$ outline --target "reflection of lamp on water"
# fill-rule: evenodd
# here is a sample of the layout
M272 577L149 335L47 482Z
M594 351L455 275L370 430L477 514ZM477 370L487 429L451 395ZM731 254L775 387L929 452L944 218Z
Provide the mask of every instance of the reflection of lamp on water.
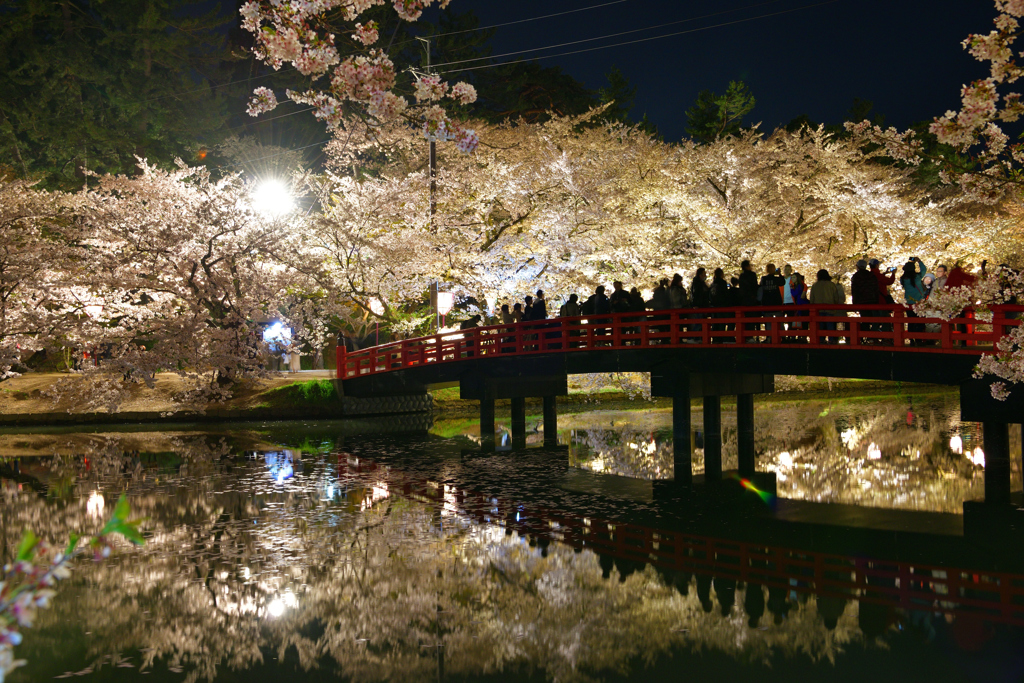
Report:
M454 294L451 292L437 292L437 307L438 313L442 318L441 327L446 327L445 316L454 307Z
M97 491L92 491L87 501L87 514L93 518L98 518L103 515L105 506L105 501L102 495Z
M869 459L876 460L880 459L882 455L880 448L873 442L869 444L867 451L867 456Z
M985 467L985 455L981 447L976 447L972 453L974 454L968 453L968 458L972 461L974 465L978 466Z
M268 603L267 608L267 613L274 618L282 616L286 608L293 608L298 605L298 601L295 595L289 590L282 595L277 597Z
M952 452L959 455L963 453L963 443L962 439L960 435L954 435L950 438L949 447Z
M379 344L379 317L384 314L385 309L383 304L378 298L371 298L369 301L369 310L376 316L378 316L375 320L375 346Z
M301 471L301 467L297 467L297 459L291 450L264 452L264 458L265 464L272 478L276 483L281 484L286 480L291 479L294 475L297 468Z

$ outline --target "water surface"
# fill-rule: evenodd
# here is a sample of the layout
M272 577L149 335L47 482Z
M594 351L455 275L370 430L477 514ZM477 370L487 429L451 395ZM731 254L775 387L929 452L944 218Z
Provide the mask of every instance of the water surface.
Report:
M23 527L58 542L73 532L96 532L123 490L145 523L148 542L142 549L121 548L108 563L82 563L17 651L31 663L10 678L16 682L54 679L203 681L636 680L862 680L869 675L933 681L1019 681L1024 673L1024 564L1012 548L977 547L957 534L955 522L962 500L982 496L983 467L972 449L981 446L978 427L956 421L955 398L758 404L758 469L777 473L780 499L774 507L742 488L681 493L670 488L672 447L668 412L595 412L560 416L560 448L482 454L476 448L478 425L441 421L430 427L406 422L237 425L215 430L10 433L0 436L3 547L9 558ZM870 506L903 534L848 528L828 517L838 503ZM827 524L795 523L778 518L785 507L807 511ZM726 408L725 466L735 466L735 430ZM949 447L956 435L971 458Z

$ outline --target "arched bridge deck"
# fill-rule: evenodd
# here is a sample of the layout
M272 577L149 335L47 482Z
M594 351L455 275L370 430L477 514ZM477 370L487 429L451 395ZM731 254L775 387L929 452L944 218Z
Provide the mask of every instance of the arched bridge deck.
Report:
M815 375L922 382L958 385L968 380L982 353L991 353L999 337L1021 321L1007 317L1024 311L1024 307L998 307L989 323L969 315L948 321L910 317L904 306L811 306L791 306L777 312L760 307L720 309L679 309L642 313L620 313L490 326L394 342L348 353L339 345L337 372L348 396L413 391L432 385L459 381L467 374L495 371L508 376L520 376L600 372L653 371L669 361L695 372Z

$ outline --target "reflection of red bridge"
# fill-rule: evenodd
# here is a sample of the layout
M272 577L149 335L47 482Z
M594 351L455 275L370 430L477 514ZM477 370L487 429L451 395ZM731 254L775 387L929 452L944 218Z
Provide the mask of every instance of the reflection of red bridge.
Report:
M545 546L550 540L638 564L650 564L662 570L730 579L801 593L848 599L902 609L962 616L966 613L1000 623L1024 626L1024 574L955 567L927 563L870 559L761 543L704 536L524 506L447 484L409 477L368 461L338 459L338 476L367 485L384 479L392 491L433 505L440 514L459 514L480 523L496 524ZM937 536L934 542L941 556L958 537ZM750 524L764 525L763 517Z

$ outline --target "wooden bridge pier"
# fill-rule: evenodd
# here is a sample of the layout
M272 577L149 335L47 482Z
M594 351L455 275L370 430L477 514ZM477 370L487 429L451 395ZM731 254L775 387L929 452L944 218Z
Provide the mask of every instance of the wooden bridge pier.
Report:
M510 398L512 443L514 449L524 448L526 443L526 398L541 397L543 401L544 446L557 445L557 413L556 404L557 396L568 394L567 374L524 375L510 372L506 374L466 373L459 380L461 398L480 401L481 437L481 447L485 450L494 450L496 443L494 411L495 400Z
M543 397L543 441L545 447L557 446L558 441L557 436L557 397L553 395Z
M671 362L652 370L651 388L653 396L673 398L673 433L675 482L685 485L693 482L690 401L695 398L703 398L705 482L721 481L723 474L722 451L721 396L737 395L737 412L739 456L739 474L743 477L752 477L755 471L753 394L774 392L774 375L762 374L692 372L684 366Z

